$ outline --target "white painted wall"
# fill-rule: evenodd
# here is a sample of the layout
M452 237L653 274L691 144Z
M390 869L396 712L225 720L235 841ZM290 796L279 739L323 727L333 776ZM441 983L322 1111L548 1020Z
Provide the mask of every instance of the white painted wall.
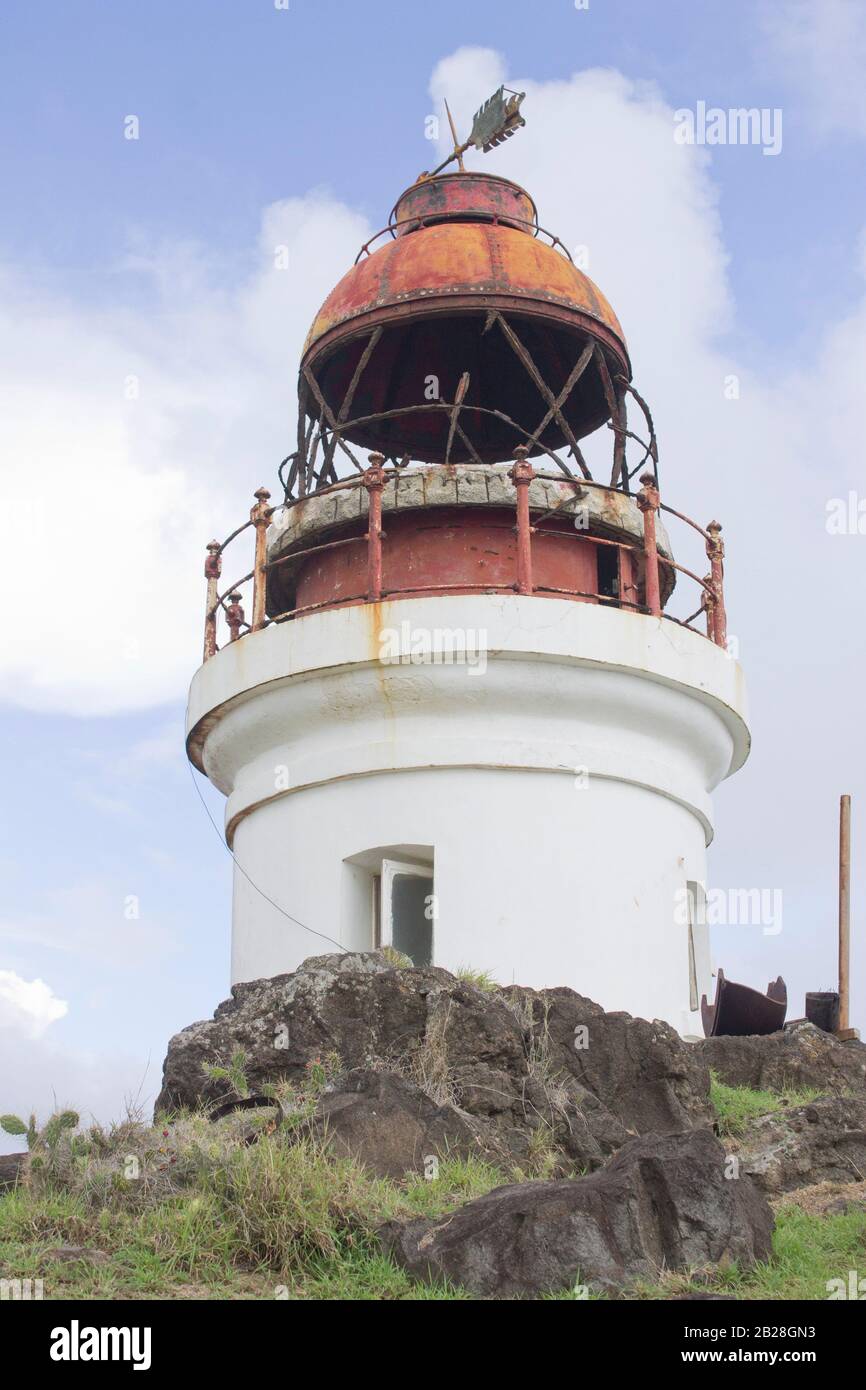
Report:
M334 610L252 634L218 654L194 677L189 709L190 753L229 797L226 827L242 872L234 872L232 981L291 971L307 956L334 948L315 931L352 950L371 947L370 851L435 857L435 963L488 969L501 982L571 986L607 1007L667 1020L683 1032L701 1031L689 1008L688 927L676 915L677 891L705 876L705 846L712 834L710 793L748 754L743 687L739 666L705 639L664 620L565 600L496 595L411 600ZM380 663L382 633L407 621L416 633L438 627L484 636L487 666ZM712 994L707 958L699 961L699 991ZM292 923L263 894L305 925Z

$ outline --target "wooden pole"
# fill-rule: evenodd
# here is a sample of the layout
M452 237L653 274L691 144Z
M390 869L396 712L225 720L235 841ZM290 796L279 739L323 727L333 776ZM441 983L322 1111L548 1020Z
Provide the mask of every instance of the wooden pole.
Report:
M850 1029L849 995L850 985L850 906L851 832L851 796L845 793L840 800L839 876L839 921L838 944L839 968L839 1032L844 1033Z

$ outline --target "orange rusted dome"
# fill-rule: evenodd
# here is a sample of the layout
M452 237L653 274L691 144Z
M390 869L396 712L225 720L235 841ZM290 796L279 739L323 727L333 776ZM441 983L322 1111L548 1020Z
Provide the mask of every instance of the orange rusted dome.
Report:
M323 400L334 418L356 422L345 430L345 438L387 454L438 462L451 432L451 461L501 461L538 426L546 413L545 398L533 377L533 367L554 394L560 392L588 340L601 347L611 376L631 376L622 328L605 297L568 257L535 235L534 205L523 189L493 176L456 174L430 179L413 186L397 204L391 242L359 260L330 293L315 318L304 347L301 380L313 378L318 389L307 397L308 414L319 417ZM601 377L594 366L581 377L562 411L569 428L578 439L603 423L610 414ZM459 387L464 392L458 439L445 410L424 409L425 401L454 402ZM563 445L566 436L554 416L540 433L534 452ZM362 357L375 331L380 330L362 367ZM340 415L348 391L350 408Z

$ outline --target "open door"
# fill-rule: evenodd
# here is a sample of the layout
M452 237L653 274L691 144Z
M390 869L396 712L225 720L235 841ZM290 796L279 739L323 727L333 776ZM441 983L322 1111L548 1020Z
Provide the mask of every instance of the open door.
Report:
M432 867L394 860L382 859L380 906L380 942L382 946L390 945L410 958L415 966L424 966L433 964L433 931L434 921L433 876Z

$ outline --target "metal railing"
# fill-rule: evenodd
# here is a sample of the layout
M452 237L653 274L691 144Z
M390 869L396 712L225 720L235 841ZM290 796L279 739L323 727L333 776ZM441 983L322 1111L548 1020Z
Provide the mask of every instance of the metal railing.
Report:
M218 620L222 611L230 643L273 622L287 621L321 609L349 604L378 602L385 598L450 591L515 592L524 595L555 595L597 602L648 614L699 631L692 624L703 615L708 639L724 649L727 645L727 624L724 594L724 547L720 523L711 520L705 528L677 510L661 502L656 474L649 470L641 475L641 487L634 499L643 517L642 540L614 540L588 531L585 538L594 545L613 547L618 553L618 574L631 573L631 586L620 583L618 595L552 588L534 581L533 536L565 535L562 531L543 527L546 521L569 515L567 507L585 497L587 488L616 491L594 480L536 471L527 458L528 449L519 446L509 474L516 492L516 569L513 584L459 582L384 590L383 581L382 493L388 481L406 470L386 467L382 454L370 454L368 468L359 475L340 480L319 492L318 496L364 487L368 494L367 530L359 535L340 538L297 550L268 562L267 553L267 528L277 508L269 505L270 493L262 487L255 492L256 501L247 520L223 542L210 541L204 570L207 584L203 661L209 660L218 650ZM268 574L288 562L349 545L367 546L366 584L362 592L286 610L268 618L265 611ZM655 523L660 512L676 518L703 537L710 570L703 578L659 551ZM684 576L698 586L701 601L694 613L684 620L664 611L662 596L663 572ZM220 592L223 556L228 546L251 527L255 532L253 568ZM529 491L535 478L572 488L572 495L532 520ZM251 621L246 619L242 601L244 586L252 584ZM628 586L635 595L631 600L625 596ZM627 570L622 557L629 556ZM300 505L297 501L279 507Z

